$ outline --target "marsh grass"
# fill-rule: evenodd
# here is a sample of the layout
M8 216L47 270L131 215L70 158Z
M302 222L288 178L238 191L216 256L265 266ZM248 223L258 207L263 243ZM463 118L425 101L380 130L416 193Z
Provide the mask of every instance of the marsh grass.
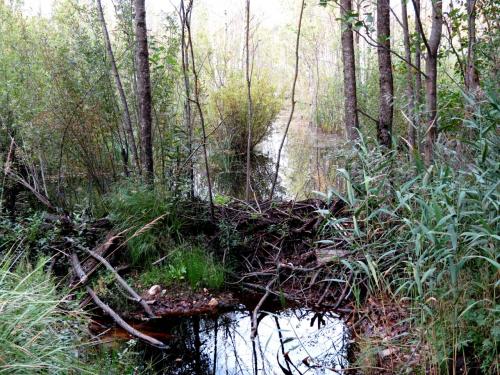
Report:
M32 374L37 373L65 374L72 373L92 373L91 368L80 360L79 350L82 344L80 338L83 333L84 316L67 301L61 300L53 280L45 271L46 260L42 259L34 266L25 261L21 261L13 268L13 257L5 253L0 265L0 373Z
M110 218L119 230L126 230L130 237L127 242L128 258L134 266L138 265L149 264L158 259L163 253L163 249L170 247L173 241L180 239L184 223L179 214L180 209L177 201L169 192L159 189L152 190L132 182L126 182L116 187L114 191L107 196L106 203Z
M188 283L193 289L204 287L212 289L218 289L222 287L224 282L225 272L223 266L217 263L213 256L200 247L180 246L171 251L161 266L153 267L140 276L140 282L146 285L161 284L167 286L184 283Z
M462 122L471 138L462 141L462 151L440 144L433 164L426 167L416 154L413 163L395 151L386 151L361 143L349 166L339 172L346 187L345 192L329 191L328 199L344 199L354 214L348 219L328 216L325 235L343 238L352 253L350 259L342 261L344 267L354 274L355 285L366 289L369 295L390 295L396 303L403 301L409 304L411 325L416 329L409 333L415 347L426 348L428 360L420 365L423 372L431 368L444 372L452 369L464 357L469 367L479 365L484 373L499 373L500 314L497 291L499 286L499 224L500 142L497 129L500 115L498 99L490 97L488 103L478 104L474 117ZM345 225L346 219L353 223L352 227Z

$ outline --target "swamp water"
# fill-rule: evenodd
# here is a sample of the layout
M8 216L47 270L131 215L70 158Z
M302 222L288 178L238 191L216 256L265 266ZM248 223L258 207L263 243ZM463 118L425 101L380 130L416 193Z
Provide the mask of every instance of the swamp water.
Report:
M157 320L152 327L139 327L149 334L164 341L168 347L162 350L149 347L144 347L144 359L152 364L156 374L181 375L200 375L217 374L236 375L259 374L334 374L347 366L348 330L343 321L333 313L317 313L302 309L289 309L274 313L263 312L259 314L258 334L254 341L251 340L251 312L246 310L229 312L216 316L198 316L187 318ZM108 331L102 339L124 336L118 332Z
M311 197L314 191L325 191L333 185L338 188L335 177L337 166L336 153L342 146L343 139L342 135L325 133L319 128L311 124L301 114L296 113L290 125L289 131L281 153L279 176L276 196L286 199L303 199ZM271 126L270 134L260 143L256 146L251 163L252 170L251 181L253 190L257 199L264 199L268 198L274 174L279 149L289 116L289 110L283 110ZM246 178L245 171L246 158L237 157L226 150L211 150L210 162L214 193L243 199L245 195ZM206 179L204 167L201 163L197 166L196 183L196 191L202 197L207 196Z

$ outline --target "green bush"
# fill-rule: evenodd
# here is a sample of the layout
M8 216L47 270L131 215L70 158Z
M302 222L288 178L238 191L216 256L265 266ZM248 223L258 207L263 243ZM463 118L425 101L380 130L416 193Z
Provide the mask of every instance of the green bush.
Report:
M225 85L219 89L211 96L210 111L212 122L216 126L222 120L222 125L216 129L215 135L218 143L223 144L229 149L239 154L244 154L247 148L248 130L248 99L246 81L240 74L235 74L230 77ZM269 133L271 125L276 118L281 108L282 100L275 87L271 85L270 80L266 77L258 78L254 77L251 90L253 106L252 127L252 148L264 139Z

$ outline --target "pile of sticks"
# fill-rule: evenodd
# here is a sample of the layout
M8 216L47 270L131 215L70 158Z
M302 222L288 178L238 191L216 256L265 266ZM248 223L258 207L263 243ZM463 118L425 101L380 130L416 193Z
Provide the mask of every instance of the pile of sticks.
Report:
M310 199L302 201L272 202L257 202L251 203L236 201L217 209L216 219L231 226L235 233L240 236L241 245L231 254L239 258L239 269L235 271L235 284L253 292L263 294L265 298L274 297L298 303L304 306L330 308L338 309L350 295L350 282L353 276L339 265L342 258L351 255L342 236L332 236L332 231L349 230L352 225L348 220L344 220L342 227L335 228L329 227L325 216L332 218L347 218L349 214L343 202L339 200L329 204L319 199ZM321 241L325 238L329 239L325 242Z

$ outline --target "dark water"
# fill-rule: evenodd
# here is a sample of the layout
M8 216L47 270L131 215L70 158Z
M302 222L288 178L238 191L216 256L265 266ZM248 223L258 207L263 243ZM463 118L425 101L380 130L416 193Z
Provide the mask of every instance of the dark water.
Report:
M300 115L296 114L292 122L281 154L279 176L276 196L287 199L302 199L312 197L314 191L320 191L325 192L330 186L336 186L336 170L339 164L335 154L342 146L343 139L341 135L324 133L317 127L313 125ZM255 149L252 158L251 184L255 198L260 199L268 197L275 171L278 153L289 115L289 111L282 111L272 126L269 135ZM246 181L246 160L244 155L237 156L231 151L220 148L212 149L210 154L211 175L215 194L234 197L242 199L245 195ZM207 195L205 173L202 165L199 165L196 181L198 195L203 196Z
M258 334L253 342L251 338L251 313L247 311L228 312L216 317L194 317L180 320L174 326L171 319L155 323L156 337L162 339L169 347L163 350L147 348L145 354L145 361L152 363L157 374L186 375L200 375L217 374L235 375L258 374L333 374L347 366L347 351L348 331L343 321L333 313L320 313L299 309L290 309L275 313L262 312L259 317Z

